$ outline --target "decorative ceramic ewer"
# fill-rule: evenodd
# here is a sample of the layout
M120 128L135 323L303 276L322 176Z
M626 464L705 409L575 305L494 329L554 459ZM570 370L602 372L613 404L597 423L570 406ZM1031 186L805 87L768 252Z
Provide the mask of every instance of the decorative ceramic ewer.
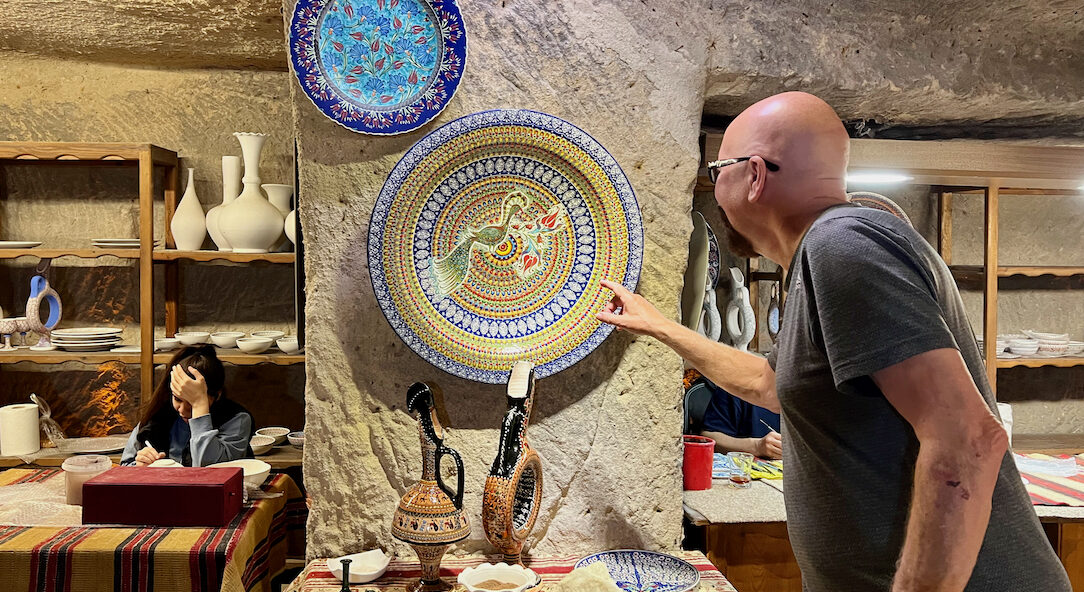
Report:
M223 235L219 226L221 213L237 198L241 191L241 177L242 173L241 158L236 156L222 156L223 199L221 204L212 208L207 212L206 219L207 230L219 251L227 252L232 251L232 247Z
M241 144L245 165L242 192L235 201L221 212L218 222L219 229L234 251L240 253L266 253L280 240L284 226L284 215L264 197L260 189L260 181L258 165L263 145L267 138L266 134L238 132L234 134Z
M453 585L440 579L439 570L442 556L450 545L467 537L470 532L469 520L462 510L464 483L464 469L461 456L443 443L444 433L440 417L445 424L449 423L444 411L441 393L437 386L424 383L414 383L407 393L407 411L417 413L423 461L422 479L409 489L401 499L392 519L392 536L409 544L418 555L422 571L421 578L406 587L407 592L429 592L451 590ZM441 459L446 455L452 456L457 466L457 487L453 491L444 483L440 471Z
M269 202L277 208L284 217L288 216L292 209L293 186L282 184L263 184L262 187L268 198ZM292 242L283 239L272 249L277 252L281 252L288 251Z
M749 291L745 284L744 274L737 268L730 267L731 280L730 301L728 306L726 323L728 334L734 347L741 351L748 351L748 346L754 335L756 328L756 321L754 312L750 303Z
M482 516L485 535L508 564L521 564L521 552L525 541L536 521L541 501L543 481L540 456L528 445L526 435L534 396L535 374L531 363L519 361L513 367L508 385L508 409L502 425L499 448L485 485Z
M177 249L188 251L200 250L207 235L206 216L196 193L194 182L194 169L189 167L187 187L169 225Z
M26 308L26 317L28 321L30 330L42 336L33 349L45 350L54 348L51 343L51 330L57 326L62 316L62 307L59 295L49 284L45 277L38 275L31 277L31 289ZM49 303L49 316L43 323L40 317L40 308L43 301Z

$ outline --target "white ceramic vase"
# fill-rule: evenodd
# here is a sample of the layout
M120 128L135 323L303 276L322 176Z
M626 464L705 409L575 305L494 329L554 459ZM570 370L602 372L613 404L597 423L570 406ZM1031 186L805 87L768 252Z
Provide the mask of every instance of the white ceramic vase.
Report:
M242 171L241 158L236 156L222 156L223 199L221 204L209 210L206 217L207 230L219 251L228 252L233 250L223 235L219 226L220 216L224 209L228 206L237 198L241 191L241 179Z
M288 215L292 209L293 186L282 184L263 184L262 187L268 198L269 202L277 208L282 213L284 217ZM284 238L273 248L277 252L284 252L289 251L291 243Z
M281 239L284 226L284 215L266 199L260 189L260 181L258 165L266 134L238 132L234 134L241 144L245 165L242 192L235 201L222 211L219 217L219 228L235 253L266 253Z
M206 228L205 213L196 193L194 182L194 168L188 168L188 181L186 189L171 221L170 227L174 240L177 249L188 251L200 250L207 235Z
M296 214L296 209L290 211L285 218L285 233L288 240L296 246L297 242L296 237L296 222L295 218Z

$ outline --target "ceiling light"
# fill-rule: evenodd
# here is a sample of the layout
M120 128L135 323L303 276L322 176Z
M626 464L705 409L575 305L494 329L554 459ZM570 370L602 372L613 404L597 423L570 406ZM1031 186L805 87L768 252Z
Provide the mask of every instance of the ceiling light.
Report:
M901 183L912 180L913 177L899 173L887 172L858 172L848 174L846 180L848 184L884 184Z

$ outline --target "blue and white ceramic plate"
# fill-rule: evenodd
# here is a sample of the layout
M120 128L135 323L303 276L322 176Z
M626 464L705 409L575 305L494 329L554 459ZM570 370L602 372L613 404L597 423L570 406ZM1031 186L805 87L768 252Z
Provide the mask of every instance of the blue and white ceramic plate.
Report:
M674 556L656 552L637 550L615 550L590 555L578 561L574 568L579 568L598 562L604 563L618 587L627 592L685 592L693 590L699 585L700 577L698 570L690 563Z
M289 30L290 62L301 86L313 103L330 119L356 132L384 135L404 133L424 125L444 109L456 91L464 71L467 49L463 20L455 0L297 0Z
M377 301L395 332L424 359L451 374L486 383L505 383L515 361L531 361L540 379L575 364L598 346L613 329L595 318L613 295L599 284L605 278L634 290L640 273L643 247L642 221L632 187L614 158L588 133L557 117L529 110L492 110L468 115L440 127L411 147L390 173L375 203L369 230L369 268Z

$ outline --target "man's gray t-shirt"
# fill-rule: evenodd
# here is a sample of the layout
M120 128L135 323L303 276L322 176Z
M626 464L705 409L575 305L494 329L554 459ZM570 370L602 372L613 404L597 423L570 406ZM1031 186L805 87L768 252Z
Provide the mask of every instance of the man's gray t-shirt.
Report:
M804 590L814 592L889 591L904 539L919 444L911 427L894 409L873 382L871 374L922 353L939 348L958 348L987 404L997 413L981 357L954 280L941 258L913 228L888 212L854 206L831 207L810 227L791 263L782 325L776 348L776 386L782 409L786 500L789 534L802 574ZM1038 521L1010 454L1005 454L997 481L988 529L967 591L1021 591L1070 592L1069 582Z

